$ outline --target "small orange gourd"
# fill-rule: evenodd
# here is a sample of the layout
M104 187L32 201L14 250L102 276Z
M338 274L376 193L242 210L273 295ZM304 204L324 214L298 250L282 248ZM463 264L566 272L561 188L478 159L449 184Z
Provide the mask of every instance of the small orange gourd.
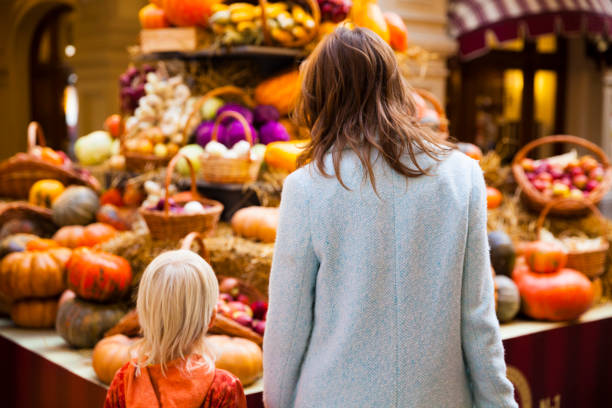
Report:
M92 356L92 366L99 380L106 384L110 384L116 372L124 365L137 355L133 346L136 340L125 336L121 334L117 334L109 337L104 338L98 342L94 348Z
M222 335L210 335L206 337L208 347L215 356L215 364L216 368L227 370L238 377L243 385L247 386L260 378L263 372L263 354L261 348L255 343L247 339Z
M289 172L296 170L297 166L297 161L299 157L303 152L305 147L309 142L309 140L293 140L295 141L281 142L274 142L267 145L266 148L264 159L267 165L271 167Z
M273 105L278 111L281 116L285 116L292 111L294 107L301 88L301 79L297 70L293 70L268 79L260 83L255 89L254 96L258 105Z
M276 231L278 223L278 208L250 206L239 210L233 216L231 222L232 227L235 233L243 237L259 240L265 243L274 243L276 236Z

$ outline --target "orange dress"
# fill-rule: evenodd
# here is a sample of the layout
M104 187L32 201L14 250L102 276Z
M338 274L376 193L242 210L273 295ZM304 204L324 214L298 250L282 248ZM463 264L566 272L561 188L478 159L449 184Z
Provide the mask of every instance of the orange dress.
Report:
M246 408L246 400L242 386L239 380L229 372L219 369L209 370L207 365L192 370L188 375L181 369L184 365L184 360L176 360L167 364L164 376L160 365L153 365L142 368L138 375L135 363L130 362L123 366L116 374L107 393L104 408L155 408Z

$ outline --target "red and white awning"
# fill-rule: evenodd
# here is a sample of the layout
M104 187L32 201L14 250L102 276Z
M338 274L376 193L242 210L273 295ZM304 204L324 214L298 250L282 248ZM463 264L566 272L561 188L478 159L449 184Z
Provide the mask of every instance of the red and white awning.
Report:
M488 30L494 33L498 41L502 42L518 38L524 33L529 36L536 36L553 33L572 34L586 33L604 35L612 39L612 0L450 0L449 12L450 34L459 41L460 53L462 57L470 58L479 54L486 50L486 34Z

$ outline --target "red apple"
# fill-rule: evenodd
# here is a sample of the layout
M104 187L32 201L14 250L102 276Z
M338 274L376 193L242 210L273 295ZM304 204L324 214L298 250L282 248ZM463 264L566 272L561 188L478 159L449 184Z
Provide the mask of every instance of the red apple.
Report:
M564 172L563 171L560 167L554 166L552 166L549 172L553 179L559 179L563 177L564 176Z
M252 317L247 314L243 312L234 312L232 315L233 320L242 325L247 327L251 327L253 321Z
M570 169L569 170L569 174L574 177L578 175L584 174L584 172L582 168L580 167L574 167Z
M217 304L217 313L227 317L231 317L232 313L232 311L229 307L228 304L222 301L219 301Z
M220 293L219 298L219 299L224 301L225 302L230 302L234 301L234 298L232 296L227 293Z
M268 308L268 304L266 302L262 301L256 301L251 304L251 308L253 312L253 316L258 319L263 320L265 321Z
M249 305L250 304L250 300L249 297L243 294L239 294L236 299L238 301L245 304L245 305Z
M579 174L573 177L573 185L580 189L584 189L586 185L589 180L587 176L583 174Z
M254 320L252 324L252 328L254 331L262 336L264 335L265 330L266 322L261 320Z
M535 180L536 176L536 174L532 172L527 172L526 175L527 179L531 182L533 182Z
M590 192L596 189L599 185L600 184L599 181L595 180L589 180L586 185L585 187L585 191Z
M123 132L124 126L122 118L119 114L113 114L106 118L104 124L104 128L110 133L113 138L119 138Z
M543 180L539 179L535 179L537 180L534 180L533 185L537 190L542 191L550 187L550 182L548 181Z
M536 179L549 182L550 184L553 180L553 178L551 174L547 172L544 172L537 175Z
M602 181L604 177L605 173L604 169L600 166L598 166L590 171L588 174L590 179L598 181Z
M521 162L521 166L525 172L533 172L535 169L535 163L533 159L528 158L524 158Z
M244 304L244 303L236 301L228 302L228 306L232 312L233 313L238 312L242 312L248 314L249 316L253 316L253 312L249 306Z
M549 163L547 161L543 160L539 162L538 163L534 171L537 174L546 173L550 171L551 167Z
M234 297L235 299L239 294L239 282L237 279L233 278L227 278L223 279L219 286L219 289L221 293L227 293Z

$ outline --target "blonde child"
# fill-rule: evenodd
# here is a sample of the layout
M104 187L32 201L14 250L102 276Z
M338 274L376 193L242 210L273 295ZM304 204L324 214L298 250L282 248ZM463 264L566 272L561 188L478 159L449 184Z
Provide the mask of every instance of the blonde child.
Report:
M242 387L238 379L228 372L215 368L214 359L205 347L205 334L215 319L218 290L217 280L209 264L195 253L187 250L177 250L161 254L148 265L141 279L138 292L137 309L143 337L137 348L138 357L121 368L115 376L106 397L105 408L175 407L188 408L246 408L246 401Z

